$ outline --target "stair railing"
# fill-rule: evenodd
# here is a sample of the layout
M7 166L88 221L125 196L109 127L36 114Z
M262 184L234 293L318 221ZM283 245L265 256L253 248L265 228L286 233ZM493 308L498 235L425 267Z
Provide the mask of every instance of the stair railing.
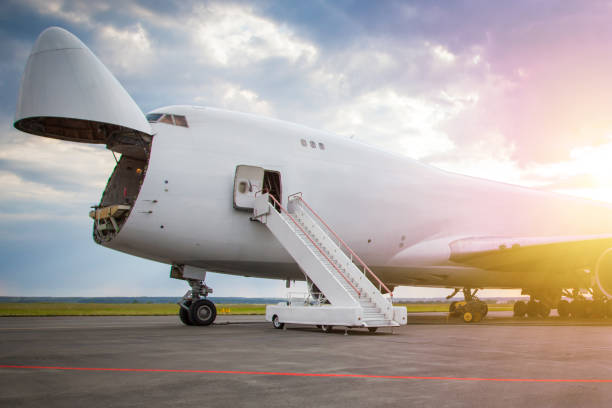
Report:
M302 227L295 219L281 204L274 196L269 194L269 198L276 204L270 208L276 211L285 213L290 219L300 230L316 248L334 268L344 279L355 291L360 298L361 296L361 292L346 276L339 268L336 263L331 260L325 252L312 238ZM276 210L280 207L280 211Z
M379 291L382 293L383 289L390 295L391 299L393 298L393 293L367 265L338 235L310 206L303 198L301 192L299 192L288 196L288 201L299 200L305 207L327 231L329 231L336 240L341 248L350 259L358 268L361 267L365 276L369 273L378 284Z

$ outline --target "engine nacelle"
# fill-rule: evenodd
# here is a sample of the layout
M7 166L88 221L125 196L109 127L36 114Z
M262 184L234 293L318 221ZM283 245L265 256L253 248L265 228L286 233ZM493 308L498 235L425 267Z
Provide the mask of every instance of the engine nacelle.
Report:
M603 294L609 298L612 298L612 248L609 248L602 253L599 257L596 264L595 272L596 282L599 288Z

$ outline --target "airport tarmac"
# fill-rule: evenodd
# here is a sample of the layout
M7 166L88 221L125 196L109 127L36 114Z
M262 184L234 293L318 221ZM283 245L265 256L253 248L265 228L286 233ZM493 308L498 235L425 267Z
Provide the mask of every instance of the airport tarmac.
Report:
M463 324L446 318L444 314L409 314L410 324L391 333L387 329L373 335L354 328L346 337L342 328L326 334L314 328L289 325L287 330L276 330L260 316L220 316L216 325L209 327L187 327L180 324L177 317L48 317L0 318L0 406L13 407L199 406L214 407L322 407L432 406L436 407L489 406L561 407L608 406L612 392L612 321L514 320L509 313L499 312L479 324Z

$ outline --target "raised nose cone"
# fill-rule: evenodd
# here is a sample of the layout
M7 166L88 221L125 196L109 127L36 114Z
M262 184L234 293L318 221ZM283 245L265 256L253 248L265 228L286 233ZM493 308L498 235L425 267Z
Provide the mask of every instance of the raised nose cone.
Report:
M21 85L14 126L18 129L32 134L65 140L89 143L102 143L113 144L109 138L126 133L137 133L152 134L151 128L141 110L117 80L89 49L74 35L60 27L52 27L43 31L38 38L28 59Z

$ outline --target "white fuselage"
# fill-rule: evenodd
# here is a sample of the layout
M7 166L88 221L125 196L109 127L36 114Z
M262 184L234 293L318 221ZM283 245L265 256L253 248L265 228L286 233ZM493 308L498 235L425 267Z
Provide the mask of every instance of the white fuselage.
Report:
M456 239L474 236L555 236L605 233L612 230L612 207L606 204L448 173L405 157L384 152L353 141L289 123L243 114L206 108L176 106L156 110L187 116L189 128L153 123L154 136L147 173L131 214L117 237L104 245L124 252L166 263L191 265L222 273L282 279L303 279L303 275L288 254L263 225L249 220L251 213L234 209L232 203L236 165L252 165L281 172L283 205L291 193L302 192L304 197L354 250L390 285L501 287L525 287L525 273L501 273L456 265L449 261L449 243Z

